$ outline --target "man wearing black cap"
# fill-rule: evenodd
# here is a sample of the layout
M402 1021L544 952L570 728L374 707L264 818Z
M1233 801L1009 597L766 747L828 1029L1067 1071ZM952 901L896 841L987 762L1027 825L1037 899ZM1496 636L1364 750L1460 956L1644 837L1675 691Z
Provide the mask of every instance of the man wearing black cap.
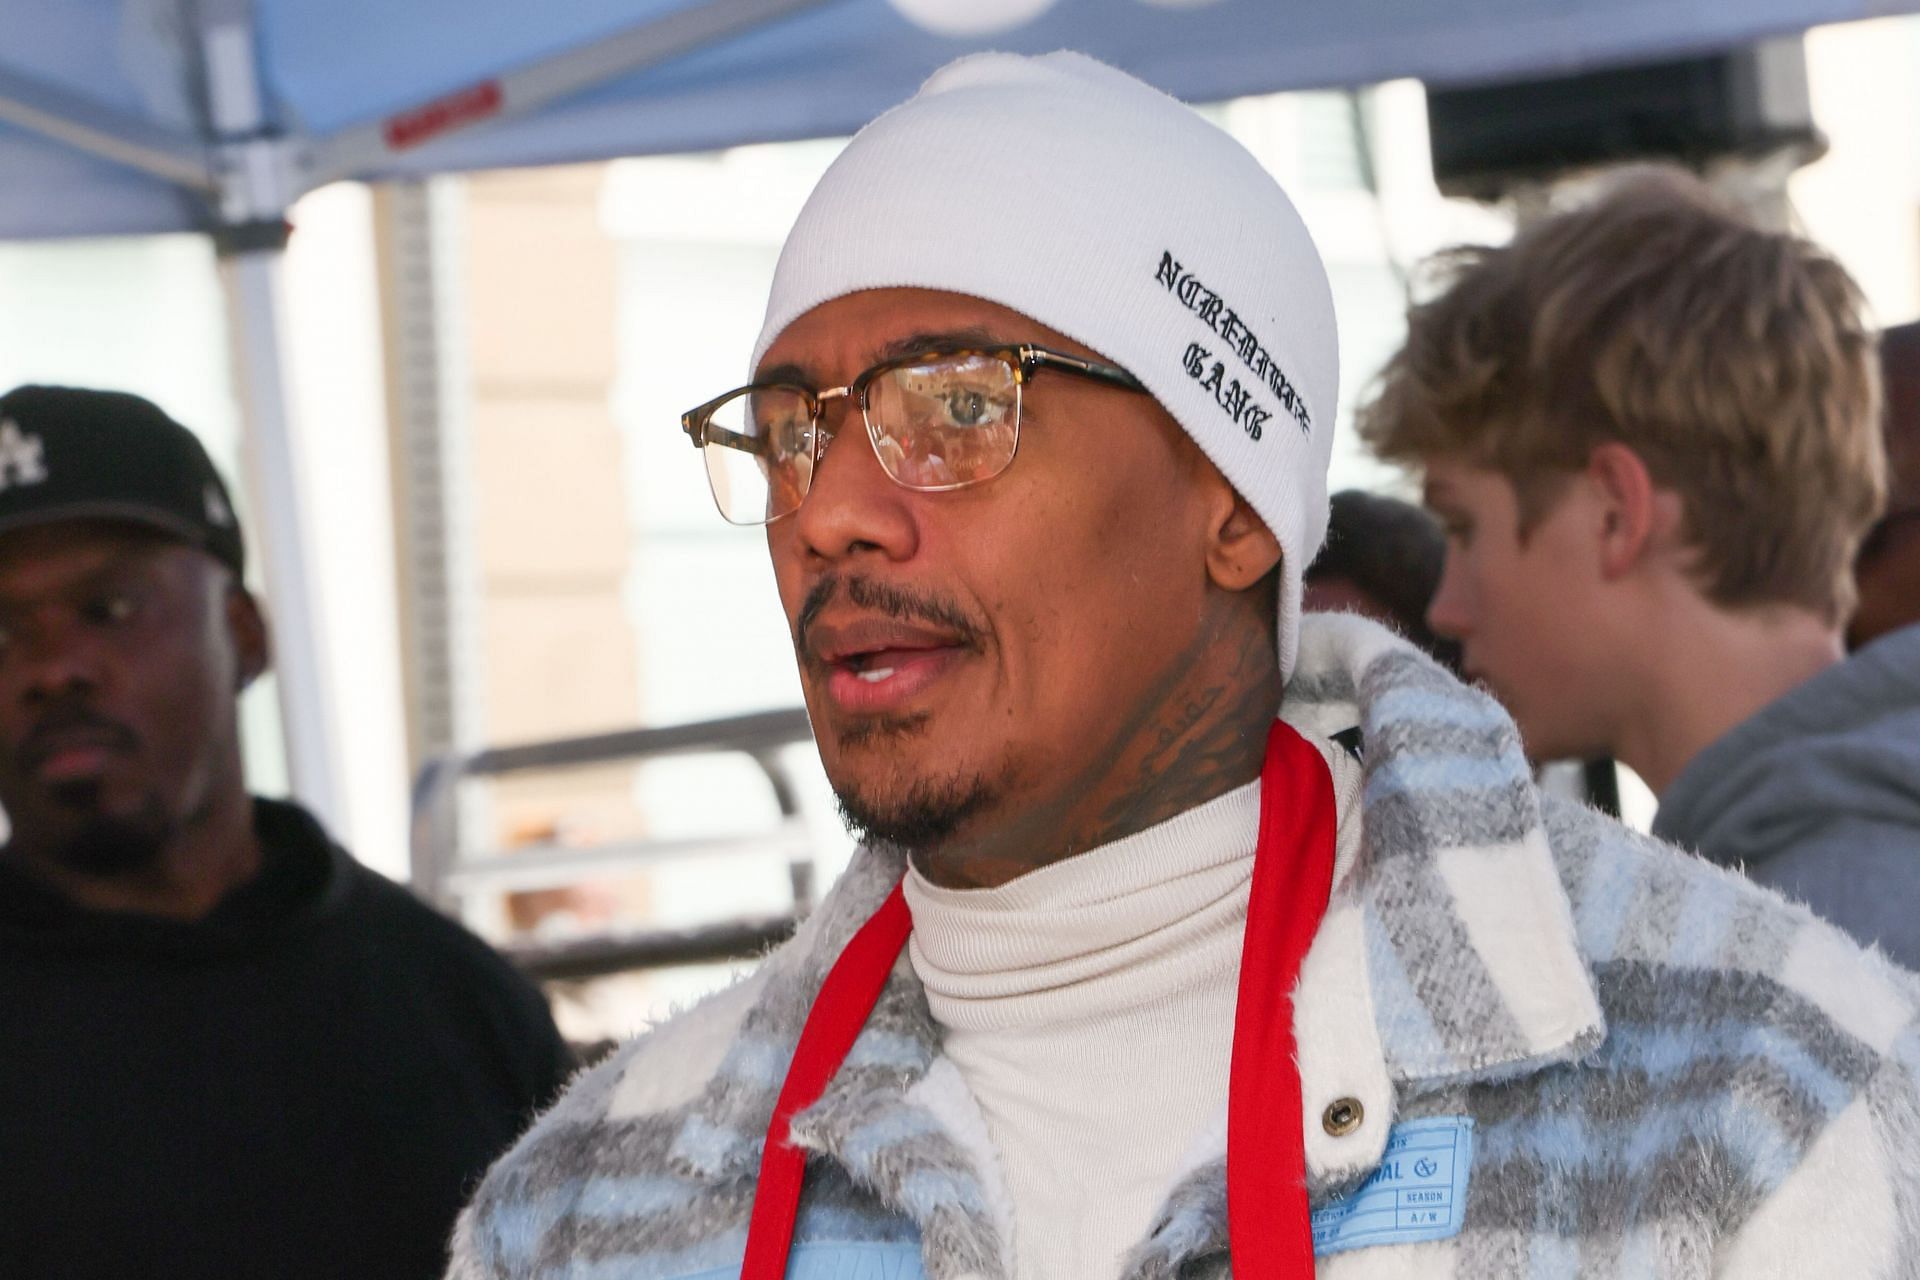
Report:
M128 394L25 386L0 398L0 799L12 827L0 871L0 1276L426 1276L440 1271L447 1231L470 1184L564 1079L569 1057L538 994L482 943L352 860L303 809L246 793L235 698L268 664L267 624L243 581L243 540L224 486L195 437L148 402Z

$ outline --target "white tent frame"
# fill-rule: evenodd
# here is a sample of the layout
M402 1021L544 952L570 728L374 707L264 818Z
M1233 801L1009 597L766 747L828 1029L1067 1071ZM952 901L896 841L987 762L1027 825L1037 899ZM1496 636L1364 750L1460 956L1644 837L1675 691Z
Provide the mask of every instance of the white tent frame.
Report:
M317 638L324 607L312 566L315 546L296 467L298 429L286 391L283 272L288 213L298 197L328 183L380 174L390 157L449 135L525 116L556 101L821 4L826 0L715 0L634 26L583 47L523 65L332 134L309 138L275 133L266 107L252 0L202 0L195 8L198 58L206 89L206 137L168 129L0 66L0 120L77 151L162 179L205 205L221 259L237 391L247 442L246 478L274 626L280 707L292 792L334 830L346 829L339 722Z
M221 255L235 372L248 452L247 483L278 640L281 708L293 791L337 830L347 826L340 772L340 728L324 674L316 625L324 615L311 565L315 548L295 465L299 435L286 392L282 275L288 211L299 196L333 181L432 170L436 146L450 137L520 119L561 100L827 4L829 0L703 0L566 52L521 64L382 116L319 136L280 131L268 107L254 0L197 0L179 5L194 23L189 59L205 97L201 131L171 129L6 67L0 67L0 121L81 153L162 180L178 192L185 206L201 208ZM1836 20L1920 10L1920 0L1806 0L1806 21ZM1769 29L1786 25L1776 14Z

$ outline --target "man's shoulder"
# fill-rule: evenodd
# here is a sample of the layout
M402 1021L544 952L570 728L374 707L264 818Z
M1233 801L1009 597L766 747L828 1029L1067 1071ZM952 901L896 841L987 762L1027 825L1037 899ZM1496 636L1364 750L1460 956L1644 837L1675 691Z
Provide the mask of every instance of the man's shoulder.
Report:
M645 1216L649 1206L669 1215L699 1217L700 1182L680 1148L688 1136L688 1119L741 1034L743 1023L761 989L767 967L764 963L750 976L706 998L624 1044L601 1063L576 1077L562 1096L490 1170L457 1224L450 1275L462 1277L520 1274L524 1262L560 1232L583 1201L600 1203L599 1212Z
M698 1099L741 1035L743 1022L763 988L771 959L757 967L752 974L674 1014L622 1046L610 1057L605 1103L617 1115L639 1117L675 1112Z
M1607 966L1640 966L1701 972L1807 988L1806 997L1844 1022L1858 1001L1842 999L1828 986L1883 995L1884 1018L1907 1024L1920 1017L1920 978L1851 939L1845 932L1748 877L1580 805L1551 797L1542 797L1542 813L1556 866L1571 905L1580 952L1598 972Z
M507 958L466 926L362 863L337 845L330 848L335 870L328 893L333 902L325 913L325 945L338 963L380 970L384 987L415 993L451 1020L494 1044L526 1069L533 1092L544 1102L554 1096L572 1057L559 1035L543 992Z
M743 1022L761 988L766 970L764 965L749 976L705 998L625 1042L594 1067L577 1076L560 1099L500 1162L497 1171L506 1172L536 1156L553 1135L684 1117L705 1090L740 1037Z
M1581 806L1548 800L1542 814L1607 1030L1599 1045L1583 1056L1522 1080L1487 1085L1470 1107L1483 1115L1487 1149L1506 1153L1513 1186L1538 1187L1576 1170L1563 1210L1574 1221L1612 1221L1651 1188L1664 1213L1684 1211L1698 1248L1725 1258L1798 1240L1785 1256L1805 1262L1812 1247L1849 1248L1848 1238L1871 1242L1879 1252L1915 1249L1891 1206L1920 1204L1920 1167L1909 1151L1920 1135L1920 980L1815 916L1735 873L1636 832ZM1834 1258L1799 1269L1732 1269L1736 1274L1892 1274L1872 1265L1828 1267ZM1520 1195L1511 1203L1517 1231L1532 1200Z
M1901 1094L1910 1108L1920 1102L1920 979L1835 926L1746 877L1573 804L1551 800L1543 806L1551 847L1570 902L1579 947L1593 974L1609 1032L1599 1062L1615 1059L1645 1073L1639 1054L1663 1055L1666 1068L1711 1061L1732 1091L1762 1081L1799 1110L1795 1124L1810 1136L1869 1091Z
M464 925L407 889L340 850L338 862L343 882L339 921L343 927L369 935L382 944L394 946L456 970L524 986L526 981L503 955Z

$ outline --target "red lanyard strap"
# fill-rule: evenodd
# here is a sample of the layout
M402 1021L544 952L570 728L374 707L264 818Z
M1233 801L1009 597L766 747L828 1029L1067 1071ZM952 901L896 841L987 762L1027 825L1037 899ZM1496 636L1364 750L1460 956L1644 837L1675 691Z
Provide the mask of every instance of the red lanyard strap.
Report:
M1318 750L1278 720L1269 733L1261 780L1261 815L1240 970L1228 1102L1228 1224L1232 1271L1237 1280L1311 1280L1314 1268L1305 1168L1301 1086L1296 1062L1292 992L1330 895L1337 815L1329 769ZM819 1098L862 1030L911 931L911 917L898 884L835 961L809 1013L769 1123L740 1276L744 1280L783 1280L805 1176L805 1153L790 1142L790 1118Z
M772 1114L764 1145L741 1273L742 1280L780 1280L784 1276L805 1175L805 1152L790 1141L791 1117L818 1099L847 1055L873 1009L912 927L902 887L897 884L875 914L861 927L835 961L810 1011Z
M1337 815L1330 771L1319 751L1283 722L1277 720L1270 730L1261 783L1261 823L1243 942L1229 1085L1227 1145L1227 1204L1232 1275L1238 1280L1309 1280L1314 1274L1310 1211L1306 1188L1302 1088L1298 1071L1292 997L1300 970L1328 904L1332 883Z

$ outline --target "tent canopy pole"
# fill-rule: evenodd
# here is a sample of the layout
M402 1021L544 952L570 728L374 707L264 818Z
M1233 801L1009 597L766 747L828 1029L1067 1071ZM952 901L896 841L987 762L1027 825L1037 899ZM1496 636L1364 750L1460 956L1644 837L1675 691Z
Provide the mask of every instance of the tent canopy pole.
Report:
M216 237L227 296L237 394L243 411L252 522L262 558L271 618L282 727L293 794L334 832L345 832L349 818L340 781L338 715L320 646L324 609L299 477L297 440L286 384L282 278L287 214L292 198L283 140L273 134L263 96L251 8L247 0L205 0L199 8L209 122L223 160Z
M0 66L0 121L37 133L64 145L205 194L214 192L217 185L206 149L193 138L108 107L31 76Z
M458 131L526 116L553 102L823 4L827 0L709 0L623 30L583 46L514 68L378 119L313 140L303 160L304 186L308 189L355 174L380 171L385 157Z

